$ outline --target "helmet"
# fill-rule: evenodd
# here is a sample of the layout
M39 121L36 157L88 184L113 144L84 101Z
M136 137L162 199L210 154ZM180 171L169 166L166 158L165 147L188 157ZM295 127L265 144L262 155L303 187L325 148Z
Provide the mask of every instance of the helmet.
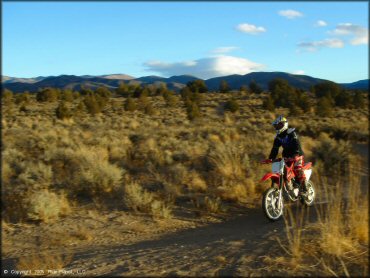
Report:
M277 132L277 134L279 134L283 132L288 129L288 122L286 118L281 115L272 123L272 124Z

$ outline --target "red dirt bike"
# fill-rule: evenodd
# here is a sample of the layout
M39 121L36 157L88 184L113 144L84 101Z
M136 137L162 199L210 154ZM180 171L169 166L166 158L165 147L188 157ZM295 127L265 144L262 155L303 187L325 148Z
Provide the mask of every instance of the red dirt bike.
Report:
M299 182L295 180L295 175L293 170L294 164L294 159L288 158L279 158L274 160L270 159L261 161L262 164L267 164L272 163L272 172L265 174L261 181L271 180L271 187L264 192L263 196L262 207L265 214L269 220L274 221L278 220L283 214L284 199L294 201L300 200L303 205L311 206L315 199L315 189L314 185L310 180L312 172L312 164L311 162L304 164L303 169L305 174L306 180L307 191L304 193L300 191L300 186Z

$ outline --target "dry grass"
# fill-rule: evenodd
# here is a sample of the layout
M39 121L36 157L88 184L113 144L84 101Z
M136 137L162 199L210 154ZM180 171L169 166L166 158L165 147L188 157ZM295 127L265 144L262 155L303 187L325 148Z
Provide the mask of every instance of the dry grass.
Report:
M17 261L16 269L21 270L30 270L33 272L28 274L30 276L50 276L61 275L63 274L63 270L72 260L74 254L67 254L61 255L63 254L43 252L37 254L31 255L27 257L22 257Z
M317 210L319 220L314 223L308 223L308 218L304 208L300 208L294 213L291 209L287 210L285 218L287 239L285 244L279 241L282 248L288 256L283 262L277 263L270 261L270 264L276 267L282 264L287 268L287 273L298 275L310 273L327 276L362 276L368 274L368 257L369 253L368 244L368 192L361 191L361 184L358 179L351 177L348 183L339 183L334 186L330 186L326 183L321 185L326 187L324 191L325 198L328 202L321 205ZM348 195L344 189L345 185L349 186Z

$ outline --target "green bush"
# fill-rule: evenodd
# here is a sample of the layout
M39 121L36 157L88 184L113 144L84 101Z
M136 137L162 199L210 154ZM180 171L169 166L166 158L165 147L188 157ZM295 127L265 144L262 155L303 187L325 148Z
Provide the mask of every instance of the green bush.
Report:
M72 113L70 109L66 106L65 102L61 102L57 108L56 109L56 117L59 119L68 119L72 117Z
M28 212L27 214L30 219L38 221L49 222L67 214L70 212L70 208L68 200L66 199L64 195L59 196L55 193L45 189L44 190L38 191L31 195L28 206Z
M47 88L40 90L36 95L36 100L39 102L51 102L55 101L59 98L60 92L60 90L59 89L51 88Z
M365 107L365 103L364 94L357 90L358 91L355 91L353 98L353 104L354 108L360 108L360 109Z
M88 113L92 115L98 114L101 113L102 109L101 105L98 102L94 96L92 96L86 95L83 101L87 110Z
M5 89L2 94L2 103L6 105L7 105L13 102L14 101L13 92L7 89Z
M330 98L324 97L320 98L319 97L316 108L316 114L323 117L330 116L333 114L333 102Z
M136 104L134 100L130 97L128 97L124 104L124 109L127 111L135 111L136 109Z
M100 87L95 90L95 95L97 95L103 98L110 98L112 96L112 92L108 89L105 87Z
M238 102L234 99L227 101L224 106L224 110L227 111L234 113L238 111L239 110L239 106Z
M264 99L262 106L265 109L272 112L276 109L275 108L274 102L270 94L268 97Z
M187 110L187 116L189 120L194 120L201 117L201 114L199 106L195 103L193 102L189 102L187 105L186 112Z
M15 96L15 102L17 105L20 104L28 104L30 101L31 97L29 92L27 90L26 92L20 93Z
M68 102L72 102L74 100L75 96L74 94L71 90L67 89L68 90L62 90L61 95L61 100Z
M155 115L156 113L156 111L152 104L150 102L145 106L144 111L144 113L148 115Z

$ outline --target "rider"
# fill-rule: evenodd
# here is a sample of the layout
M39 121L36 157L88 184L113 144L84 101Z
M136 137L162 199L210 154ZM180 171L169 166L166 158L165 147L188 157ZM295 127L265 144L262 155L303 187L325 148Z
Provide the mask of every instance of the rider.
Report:
M297 180L300 184L301 192L305 193L307 190L306 183L306 179L303 168L304 162L304 154L302 150L300 142L294 128L288 128L288 122L286 118L281 115L272 123L276 131L276 134L271 152L270 151L269 159L276 159L279 151L279 147L282 146L283 148L282 156L285 158L290 158L294 159L294 172Z

